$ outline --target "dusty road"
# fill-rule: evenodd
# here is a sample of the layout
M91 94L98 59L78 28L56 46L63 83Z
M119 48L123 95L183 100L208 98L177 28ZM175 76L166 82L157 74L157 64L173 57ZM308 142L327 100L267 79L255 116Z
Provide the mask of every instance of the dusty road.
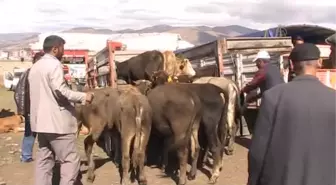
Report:
M23 133L10 133L6 134L0 134L0 182L5 181L9 185L33 185L34 181L34 163L20 163L20 153L21 141ZM220 185L245 185L247 180L247 148L249 140L248 138L242 138L237 141L235 153L233 156L225 156L225 161L224 166L217 184ZM98 168L96 171L96 177L93 185L114 185L119 184L120 176L118 171L113 163L109 160L105 154L99 147L95 146L94 149L94 154L96 157L96 165ZM157 168L146 167L148 185L174 185L176 184L172 178L166 175ZM0 111L2 108L15 110L13 102L13 93L0 88ZM199 170L197 176L196 180L187 182L188 185L204 185L208 183L207 170ZM82 157L82 161L87 161L84 152L83 140L85 136L81 136L78 140L78 150ZM90 185L86 181L86 171L87 167L84 163L81 167L83 173L83 177L82 181L84 185ZM137 184L135 181L133 184Z
M0 134L0 177L9 185L32 185L34 181L34 163L20 163L19 160L22 133L12 134ZM247 163L246 159L247 155L247 149L243 146L236 144L236 153L232 156L226 156L223 170L217 184L222 185L241 185L246 184L247 176ZM120 177L118 171L113 163L109 161L106 155L99 147L95 146L94 153L96 157L96 164L98 168L96 171L96 178L93 185L104 185L119 184ZM149 185L173 185L175 184L172 178L166 175L156 168L146 167L147 176ZM206 170L198 171L198 177L193 181L189 181L188 184L193 185L203 185L207 184L208 179L206 175L208 173ZM80 136L78 143L78 149L82 157L82 161L86 161L86 158L84 154L84 148L82 143L84 136ZM83 174L83 184L87 185L85 172L87 167L84 163L81 167ZM248 139L239 141L246 143Z

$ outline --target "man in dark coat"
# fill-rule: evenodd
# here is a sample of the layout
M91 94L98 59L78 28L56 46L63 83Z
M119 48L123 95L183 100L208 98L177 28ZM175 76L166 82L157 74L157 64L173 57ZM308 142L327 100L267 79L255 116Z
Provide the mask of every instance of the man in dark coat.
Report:
M327 42L330 46L330 52L329 61L327 65L325 66L324 67L324 68L331 69L336 69L336 54L335 50L336 46L336 33L330 36L326 39L326 44Z
M17 112L19 115L23 115L25 118L25 130L23 139L22 143L21 156L21 161L24 162L30 162L33 160L32 157L32 153L33 147L35 140L36 134L31 131L30 122L30 106L29 89L28 76L30 69L29 69L21 75L14 94L14 99L17 106ZM33 64L37 61L43 56L43 52L39 52L34 55L33 60Z
M295 46L290 56L294 65L294 70L297 76L291 82L274 87L264 93L257 121L248 156L248 185L335 185L335 148L336 144L335 139L335 127L336 123L335 104L336 91L326 86L315 77L317 69L321 66L320 51L315 45L306 43Z
M295 77L295 73L293 68L293 64L290 58L290 56L287 61L284 62L284 69L288 69L289 70L288 75L287 81L289 82ZM297 45L302 44L304 43L304 39L300 36L298 35L294 35L296 36L292 36L292 43L294 48Z

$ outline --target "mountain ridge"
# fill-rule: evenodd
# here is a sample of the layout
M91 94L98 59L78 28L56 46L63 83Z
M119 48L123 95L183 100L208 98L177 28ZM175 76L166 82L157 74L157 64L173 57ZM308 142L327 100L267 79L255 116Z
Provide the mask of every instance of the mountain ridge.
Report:
M131 29L113 30L104 28L82 27L77 27L62 31L64 33L79 33L102 34L130 33L139 33L162 32L175 33L180 34L183 39L195 45L203 44L217 39L223 37L232 37L259 31L260 30L253 29L238 25L218 26L213 27L207 26L174 26L163 24L159 25L156 25L139 29ZM16 33L0 34L0 49L5 49L10 50L12 49L29 47L29 42L36 42L40 33L34 32L29 33Z

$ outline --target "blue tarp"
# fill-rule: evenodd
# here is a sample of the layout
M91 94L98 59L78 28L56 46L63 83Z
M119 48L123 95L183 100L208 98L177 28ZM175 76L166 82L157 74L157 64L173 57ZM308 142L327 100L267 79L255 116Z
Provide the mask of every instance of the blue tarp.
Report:
M306 42L308 42L316 44L325 44L325 39L329 36L335 33L335 30L328 28L318 26L314 25L293 25L289 26L283 26L280 31L279 27L271 28L267 30L260 31L252 33L239 36L240 37L273 37L278 35L281 30L282 36L292 36L299 35L303 37Z

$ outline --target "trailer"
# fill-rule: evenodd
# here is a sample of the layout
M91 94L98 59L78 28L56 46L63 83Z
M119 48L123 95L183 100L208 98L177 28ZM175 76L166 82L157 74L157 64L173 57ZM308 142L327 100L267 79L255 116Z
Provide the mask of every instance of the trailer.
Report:
M123 62L146 51L142 50L127 50L122 43L108 40L105 48L100 51L89 60L87 61L86 66L86 77L87 87L91 89L92 88L99 88L108 86L115 87L117 83L116 68L115 62Z
M233 80L238 84L239 90L247 83L252 80L253 76L258 70L253 60L256 56L256 54L261 50L267 50L271 56L271 62L277 64L280 71L283 67L283 61L286 60L286 56L292 49L291 37L256 38L246 37L238 37L236 38L227 38L219 39L213 42L189 49L175 52L178 55L182 55L190 60L192 64L195 68L200 68L206 66L215 66L218 70L218 76L225 77ZM260 101L257 102L250 104L244 114L243 123L240 127L240 134L243 135L248 132L246 126L249 132L252 129L257 117L258 109ZM258 90L250 93L259 93Z
M261 49L269 52L271 56L271 62L278 64L280 70L283 66L283 62L286 58L286 54L290 53L292 49L291 37L256 38L252 37L238 37L236 38L226 38L217 40L213 42L186 50L176 52L176 54L180 54L189 59L195 68L212 65L215 65L218 69L219 76L226 77L236 81L240 89L241 88L252 79L257 70L258 70L254 62L252 61L256 55Z

